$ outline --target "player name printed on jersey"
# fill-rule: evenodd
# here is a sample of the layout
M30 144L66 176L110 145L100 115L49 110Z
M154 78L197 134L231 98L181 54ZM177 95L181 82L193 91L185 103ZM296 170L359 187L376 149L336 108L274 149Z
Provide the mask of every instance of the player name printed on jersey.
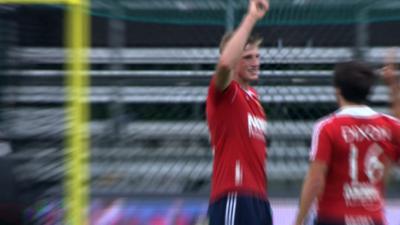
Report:
M342 136L346 143L351 143L365 141L390 141L391 139L391 133L389 129L385 127L381 126L371 125L362 125L360 126L353 125L349 126L341 126L341 130Z
M248 113L248 125L249 135L251 138L255 138L265 141L266 130L267 128L267 124L266 120L260 117L255 116L250 113Z

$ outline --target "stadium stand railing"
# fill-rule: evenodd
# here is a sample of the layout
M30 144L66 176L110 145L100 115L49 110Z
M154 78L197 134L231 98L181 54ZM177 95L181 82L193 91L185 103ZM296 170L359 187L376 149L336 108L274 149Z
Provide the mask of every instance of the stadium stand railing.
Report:
M174 120L152 120L128 117L120 118L92 119L90 124L92 145L91 154L91 180L93 193L121 193L134 194L149 193L172 194L193 193L207 194L211 170L212 158L204 115L194 118ZM96 48L90 51L92 67L101 66L90 71L92 82L90 97L90 105L103 104L110 108L115 103L125 105L148 105L157 104L172 105L187 104L196 109L202 114L207 92L207 86L213 72L210 68L203 69L201 65L211 66L218 60L218 48L156 48L122 49L117 55L113 49ZM2 89L1 102L19 106L2 110L2 117L8 121L6 128L11 139L22 140L27 144L12 156L23 163L18 169L21 179L60 181L63 172L62 161L63 152L60 146L48 145L37 142L42 138L50 138L62 142L65 120L62 106L65 100L65 91L62 85L62 81L65 74L61 67L64 60L64 50L56 48L13 48L8 53L8 57L19 63L18 67L5 71L4 75L10 83ZM283 111L294 105L308 105L312 109L320 107L327 111L335 107L334 91L331 87L331 68L334 63L353 59L353 48L262 48L261 54L267 67L261 74L262 82L257 86L263 105L276 107ZM268 124L268 174L271 181L300 182L307 169L308 156L312 127L317 118L303 118L301 113L295 118L271 118ZM379 85L370 99L378 111L387 112L388 91L385 86ZM366 51L366 60L377 65L382 64L387 48L371 48ZM187 69L144 69L139 66L133 69L128 66L149 65L192 65ZM274 69L275 64L304 64L306 69ZM107 66L117 62L126 67L116 70ZM395 175L396 179L400 179L398 170ZM322 69L312 65L325 65ZM37 103L43 107L31 107ZM42 69L48 65L51 69Z

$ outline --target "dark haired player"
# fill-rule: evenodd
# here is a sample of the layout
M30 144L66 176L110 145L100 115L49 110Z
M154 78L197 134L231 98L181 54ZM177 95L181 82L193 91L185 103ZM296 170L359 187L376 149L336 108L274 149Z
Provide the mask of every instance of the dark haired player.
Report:
M376 112L366 105L367 98L375 81L375 74L369 67L358 62L339 63L335 68L334 77L334 85L340 109L317 122L312 137L311 164L303 185L299 210L296 220L296 225L303 224L308 211L314 200L318 197L316 225L386 225L384 214L384 189L385 177L392 162L399 159L398 152L400 148L400 121L390 116ZM393 75L387 75L388 82L392 82ZM390 68L386 68L385 74L389 72ZM393 106L400 103L393 102ZM398 93L398 89L393 91Z

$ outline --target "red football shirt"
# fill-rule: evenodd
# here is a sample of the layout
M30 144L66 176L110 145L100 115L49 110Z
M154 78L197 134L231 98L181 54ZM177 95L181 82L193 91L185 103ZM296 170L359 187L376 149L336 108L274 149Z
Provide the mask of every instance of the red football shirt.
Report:
M210 139L214 155L212 180L211 189L211 202L216 200L229 192L235 192L253 195L266 198L266 174L265 170L266 148L266 142L265 138L266 130L266 119L264 111L259 102L259 97L257 93L254 89L244 90L236 81L232 81L228 87L222 92L215 88L214 77L210 83L206 106L207 120L210 133Z
M384 204L383 194L384 184L384 174L389 162L398 159L400 131L400 122L394 118L376 112L366 106L345 107L333 114L319 121L315 126L312 141L311 160L317 160L325 162L328 166L325 189L319 198L317 213L318 217L328 221L352 224L368 224L372 221L384 224L383 208Z

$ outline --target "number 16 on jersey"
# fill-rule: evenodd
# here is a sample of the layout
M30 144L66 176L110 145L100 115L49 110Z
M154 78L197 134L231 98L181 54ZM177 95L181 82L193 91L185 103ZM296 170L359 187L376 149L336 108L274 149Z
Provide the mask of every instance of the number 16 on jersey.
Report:
M374 143L369 146L364 157L360 153L360 149L353 143L351 142L349 152L349 172L350 182L343 185L343 196L348 206L362 206L370 208L371 207L380 207L381 201L381 197L376 185L383 179L384 175L385 167L379 158L383 151L379 144ZM366 175L367 179L363 176L362 172ZM365 179L359 179L363 177Z

